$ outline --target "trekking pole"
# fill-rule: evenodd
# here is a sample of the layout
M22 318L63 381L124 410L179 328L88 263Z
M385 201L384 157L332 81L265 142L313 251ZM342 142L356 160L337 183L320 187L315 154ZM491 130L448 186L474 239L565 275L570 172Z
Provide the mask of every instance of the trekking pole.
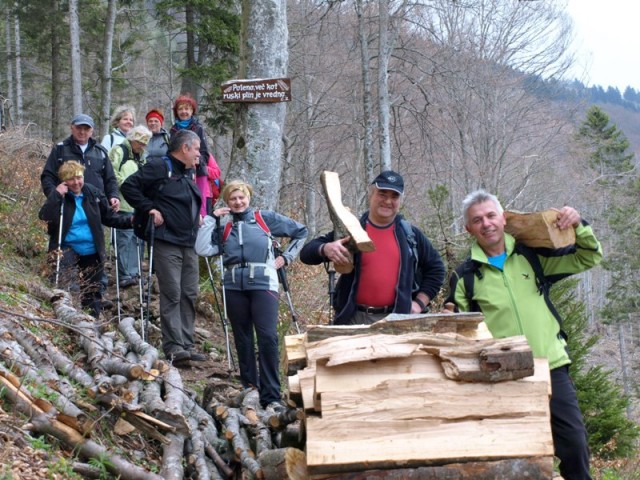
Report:
M59 282L60 264L62 255L63 254L61 245L63 225L64 206L65 199L63 195L60 210L59 226L58 235L58 244L56 264L55 285L57 289Z
M113 246L115 267L116 279L116 294L117 310L118 322L121 323L121 301L119 279L118 254L117 241L117 234L115 228L111 228L111 232L112 234L111 238L111 242Z
M207 266L209 277L211 284L218 314L221 319L225 336L227 354L228 360L229 370L233 372L236 368L234 359L232 355L228 327L228 322L226 316L226 306L224 316L223 316L218 299L214 282L212 270L209 261L205 256L205 262Z
M330 310L331 320L331 324L333 324L335 317L334 301L335 287L335 277L336 271L332 267L330 262L325 262L324 265L326 271L328 275L328 290Z
M295 311L290 293L289 288L285 267L284 266L276 270L277 272L279 281L282 285L287 301L291 314L292 319L296 328L297 333L300 334L301 332L296 312Z
M147 336L148 332L148 327L150 319L150 308L152 285L153 259L153 254L155 231L155 220L154 222L155 215L150 213L149 220L150 224L149 245L149 262L148 283L147 298L146 300L147 310L143 325L142 326L142 333L141 337L146 341Z
M136 236L136 245L138 268L138 281L139 291L140 313L140 321L142 322L144 317L143 296L143 288L142 265L142 261L141 256L143 253L144 244L141 244L140 238ZM143 341L145 340L143 337Z

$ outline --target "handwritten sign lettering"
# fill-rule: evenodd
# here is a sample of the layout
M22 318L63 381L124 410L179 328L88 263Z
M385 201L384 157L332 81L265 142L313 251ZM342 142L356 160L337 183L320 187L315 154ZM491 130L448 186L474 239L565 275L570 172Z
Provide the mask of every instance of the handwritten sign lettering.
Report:
M267 103L284 102L291 101L291 80L288 78L279 78L275 79L229 80L221 85L222 95L223 102Z

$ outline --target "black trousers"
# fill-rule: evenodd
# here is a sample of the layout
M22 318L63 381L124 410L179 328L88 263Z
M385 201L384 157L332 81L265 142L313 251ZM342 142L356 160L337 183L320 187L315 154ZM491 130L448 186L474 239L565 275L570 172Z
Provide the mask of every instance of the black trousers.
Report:
M79 291L81 300L82 307L89 310L92 316L97 319L102 309L102 290L103 292L102 280L104 273L103 265L100 261L98 254L84 255L79 255L69 247L64 247L62 257L60 263L60 286L68 289L72 291Z
M552 395L550 402L551 426L556 458L560 460L560 473L565 480L592 480L589 471L589 462L590 456L587 439L587 433L579 406L575 387L569 375L568 365L551 370Z
M279 298L278 293L266 290L246 291L227 290L226 291L227 311L233 332L239 364L242 386L259 388L260 402L262 406L281 399L280 390L278 340L277 326L278 320L278 306ZM257 362L254 345L254 330L257 337L258 351L258 357Z

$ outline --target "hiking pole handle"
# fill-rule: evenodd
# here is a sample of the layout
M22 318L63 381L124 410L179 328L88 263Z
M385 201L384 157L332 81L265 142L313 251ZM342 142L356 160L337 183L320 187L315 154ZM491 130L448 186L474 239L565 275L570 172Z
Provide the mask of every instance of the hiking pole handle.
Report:
M284 266L278 269L277 268L277 273L279 281L282 285L285 292L289 292L289 287L286 272Z

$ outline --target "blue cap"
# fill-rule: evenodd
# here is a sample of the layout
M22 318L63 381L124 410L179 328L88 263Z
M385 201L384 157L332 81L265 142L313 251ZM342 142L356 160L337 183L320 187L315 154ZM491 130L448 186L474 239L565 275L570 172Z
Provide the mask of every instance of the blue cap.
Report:
M74 117L71 123L71 125L76 125L74 126L82 125L86 125L92 128L96 128L92 118L88 115L84 114L79 114Z
M376 177L372 183L376 188L383 190L392 190L402 195L404 190L404 182L402 176L396 172L389 170L383 172Z

